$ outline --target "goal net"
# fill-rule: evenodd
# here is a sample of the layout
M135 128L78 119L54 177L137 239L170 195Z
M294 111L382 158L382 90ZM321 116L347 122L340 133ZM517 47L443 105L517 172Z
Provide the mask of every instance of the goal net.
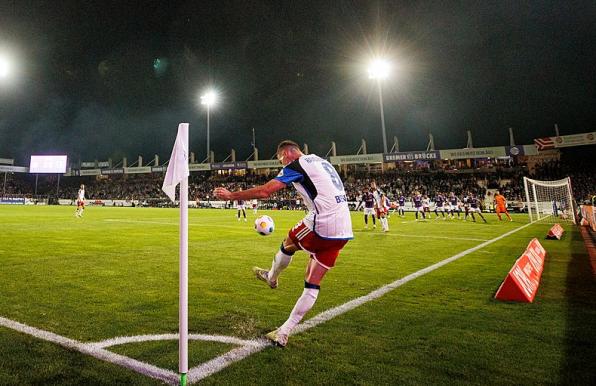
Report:
M575 224L575 214L573 206L571 182L569 177L560 180L552 181L545 181L535 180L524 177L524 183L526 198L526 205L530 219L530 221L560 222L571 222Z

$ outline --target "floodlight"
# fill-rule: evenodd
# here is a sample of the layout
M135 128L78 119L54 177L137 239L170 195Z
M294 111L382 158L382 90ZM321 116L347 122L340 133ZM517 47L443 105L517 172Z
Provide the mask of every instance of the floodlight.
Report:
M374 79L380 79L378 80L386 79L389 75L391 68L391 64L387 61L383 59L374 59L370 64L368 68L368 72L369 78Z
M209 91L208 91L200 97L201 99L201 104L208 106L206 107L210 107L212 106L216 103L217 99L217 95L215 91L211 90Z

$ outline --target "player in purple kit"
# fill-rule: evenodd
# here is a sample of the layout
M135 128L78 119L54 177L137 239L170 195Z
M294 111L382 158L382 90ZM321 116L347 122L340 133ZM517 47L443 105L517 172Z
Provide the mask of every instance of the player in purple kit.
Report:
M442 212L441 213L443 220L446 220L445 213L445 208L444 203L445 205L445 199L443 195L439 193L436 197L435 200L435 210L434 210L437 220L439 217L438 212Z
M240 221L241 219L241 213L243 214L244 220L246 223L247 221L245 203L245 201L243 200L236 200L237 216L237 220ZM242 187L238 190L242 191Z
M459 220L460 216L460 209L458 203L458 199L454 192L451 192L448 200L449 204L449 210L450 218L454 218L454 215L456 211Z
M419 192L415 192L414 196L413 197L413 202L414 204L416 221L420 220L419 219L419 213L421 213L423 219L427 219L426 218L423 207L422 202L423 199Z
M485 224L487 222L481 212L480 203L480 202L477 197L476 197L471 193L469 193L467 200L467 202L469 206L468 210L474 222L476 222L476 220L474 216L474 213L476 213L481 217Z
M405 207L406 199L404 195L402 194L401 193L398 199L398 215L402 216L400 217L405 217Z
M372 216L373 229L376 228L376 222L374 206L375 204L375 200L374 196L371 192L366 189L363 193L361 200L358 206L359 208L363 206L365 229L368 229L368 215Z

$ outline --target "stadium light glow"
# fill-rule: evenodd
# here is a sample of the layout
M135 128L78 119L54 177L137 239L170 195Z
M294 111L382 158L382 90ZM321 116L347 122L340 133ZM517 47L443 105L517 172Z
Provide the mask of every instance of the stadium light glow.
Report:
M215 91L211 90L209 90L200 97L202 105L206 105L208 109L209 108L214 105L217 101L217 95Z
M11 62L6 56L2 55L0 55L0 78L6 78L10 75L11 71Z
M391 70L391 64L387 60L383 59L374 59L370 64L368 68L368 74L370 79L375 79L382 80L388 78L390 74Z

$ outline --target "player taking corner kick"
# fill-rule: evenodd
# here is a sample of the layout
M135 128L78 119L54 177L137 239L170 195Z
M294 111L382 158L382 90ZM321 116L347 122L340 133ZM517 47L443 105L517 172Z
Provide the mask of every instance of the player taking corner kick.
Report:
M277 288L279 275L290 263L295 252L302 249L310 255L305 274L304 289L285 323L280 327L265 336L280 347L286 346L289 335L315 303L319 294L321 282L328 270L333 267L340 252L349 240L353 238L351 220L344 186L337 172L330 163L314 154L305 155L294 141L285 140L278 145L277 156L283 167L278 176L264 184L244 191L231 192L222 187L216 188L213 193L222 200L247 200L257 198L265 198L291 184L299 193L308 209L307 215L290 230L274 257L271 268L267 270L256 267L253 270L257 278L265 282L272 288Z

